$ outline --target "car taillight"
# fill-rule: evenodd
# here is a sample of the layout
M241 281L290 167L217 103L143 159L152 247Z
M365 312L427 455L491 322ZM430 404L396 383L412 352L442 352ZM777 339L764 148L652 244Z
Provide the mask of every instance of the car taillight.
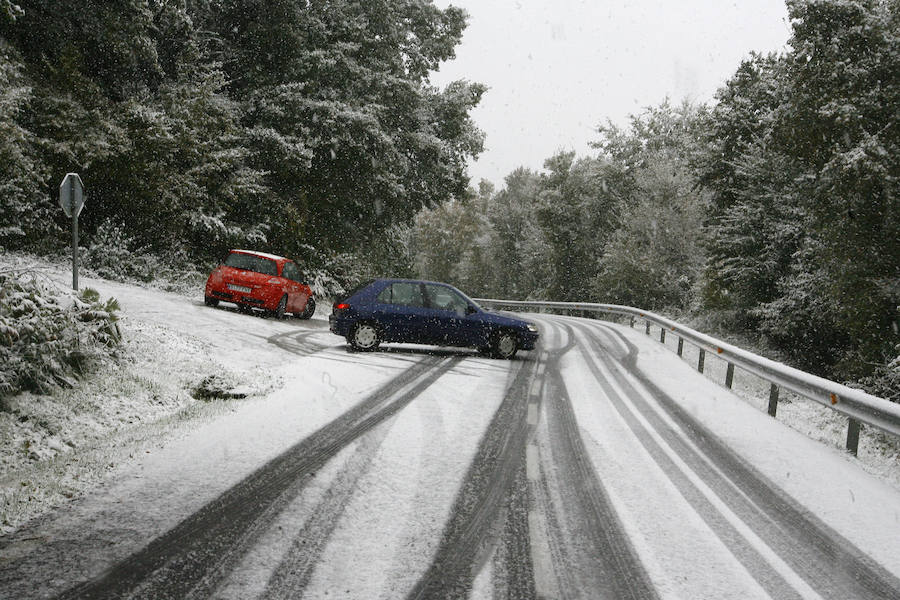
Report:
M334 310L345 310L350 308L350 305L346 303L335 303L333 307Z

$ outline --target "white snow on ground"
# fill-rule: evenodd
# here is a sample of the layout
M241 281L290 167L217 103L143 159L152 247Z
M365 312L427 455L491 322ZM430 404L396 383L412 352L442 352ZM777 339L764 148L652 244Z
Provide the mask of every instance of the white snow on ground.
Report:
M603 324L620 330L639 348L638 367L743 458L799 502L891 572L900 574L900 490L861 469L855 458L811 439L780 423L688 367L676 355L648 337L623 325ZM602 480L610 486L609 493L640 553L657 554L648 564L650 575L668 597L746 598L765 597L763 592L715 538L641 446L603 394L578 354L569 353L564 360L564 374L582 431ZM781 572L788 568L746 531L747 537Z
M297 534L308 524L329 487L340 490L345 485L351 486L346 498L326 497L323 509L334 510L337 527L322 550L320 566L314 571L303 598L349 597L371 599L400 597L413 586L435 552L458 489L485 428L503 396L509 363L471 357L440 379L444 385L430 387L406 409L365 435L359 442L344 450L316 474L315 481L288 507L258 545L245 558L216 596L224 598L245 598L259 595ZM316 544L322 531L313 530L303 542L306 549ZM360 470L353 463L368 463ZM333 504L344 502L336 511Z
M387 600L404 596L427 568L440 540L458 489L486 428L503 397L511 363L472 357L441 379L441 385L432 387L397 417L366 475L362 480L322 558L304 598L316 599L333 597L338 590L346 597Z
M71 513L65 513L54 525L50 535L70 535L86 525L92 529L91 536L107 536L109 545L104 553L96 552L92 564L83 566L83 572L97 574L109 561L122 558L146 544L147 540L162 534L290 446L298 442L348 409L362 397L373 390L385 375L405 366L405 360L392 357L353 365L351 377L342 377L337 382L321 375L333 364L334 356L306 358L303 371L291 365L274 368L270 373L283 379L283 387L265 397L234 404L230 412L211 422L205 423L161 449L137 459L98 495L76 505Z
M683 363L661 346L650 344L634 331L627 331L633 342L641 341L638 365L707 427L771 480L845 537L864 550L893 573L900 573L900 492L893 486L861 469L858 460L846 453L810 439L789 427L783 426L763 412L754 409L725 389L701 377L686 377Z
M704 521L695 513L634 436L607 398L578 351L566 353L561 365L568 390L588 451L615 508L655 584L664 598L704 598L739 599L764 598L768 597L721 542L712 535ZM549 448L541 448L542 454L549 454ZM545 327L553 327L552 322L546 321Z

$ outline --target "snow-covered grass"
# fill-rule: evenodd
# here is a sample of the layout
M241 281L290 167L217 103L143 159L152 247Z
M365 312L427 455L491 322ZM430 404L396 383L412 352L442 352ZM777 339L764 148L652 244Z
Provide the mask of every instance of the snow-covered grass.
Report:
M117 361L108 359L86 378L70 389L58 389L49 394L23 393L8 401L9 410L0 413L0 532L7 532L29 519L99 483L130 458L164 444L169 437L189 428L198 419L208 419L224 411L228 400L198 401L192 393L205 376L221 373L221 367L213 362L198 344L161 327L140 323L132 323L125 328L123 356Z

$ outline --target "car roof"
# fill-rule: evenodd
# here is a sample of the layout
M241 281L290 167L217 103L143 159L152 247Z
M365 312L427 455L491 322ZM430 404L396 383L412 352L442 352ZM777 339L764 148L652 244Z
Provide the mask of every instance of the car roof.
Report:
M411 283L436 284L448 286L455 287L451 284L444 282L405 278L375 278L374 282L406 283Z
M280 261L285 260L291 260L284 257L268 253L250 250L240 249L231 249L230 252L234 252L247 254L254 255L264 258Z

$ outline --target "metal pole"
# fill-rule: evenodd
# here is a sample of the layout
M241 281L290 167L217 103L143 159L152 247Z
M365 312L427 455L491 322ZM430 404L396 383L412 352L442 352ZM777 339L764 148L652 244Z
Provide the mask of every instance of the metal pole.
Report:
M779 396L779 389L776 384L772 383L770 389L769 401L768 408L768 414L773 417L777 416L776 415Z
M683 349L684 341L679 335L677 353L677 356L682 357L683 353Z
M705 354L705 350L701 348L699 351L698 370L702 374L704 370Z
M72 245L73 267L73 289L78 291L78 270L79 266L78 245L78 213L73 206L72 217ZM69 184L70 188L70 196L74 201L75 195L75 189L74 178L70 178Z
M666 332L665 328L661 328L660 337L660 342L664 344L665 344L666 334Z
M732 388L734 373L734 363L728 363L726 374L725 386L730 389Z
M860 432L860 422L855 419L851 418L849 420L846 447L847 449L852 455L857 456L858 452L858 447Z

